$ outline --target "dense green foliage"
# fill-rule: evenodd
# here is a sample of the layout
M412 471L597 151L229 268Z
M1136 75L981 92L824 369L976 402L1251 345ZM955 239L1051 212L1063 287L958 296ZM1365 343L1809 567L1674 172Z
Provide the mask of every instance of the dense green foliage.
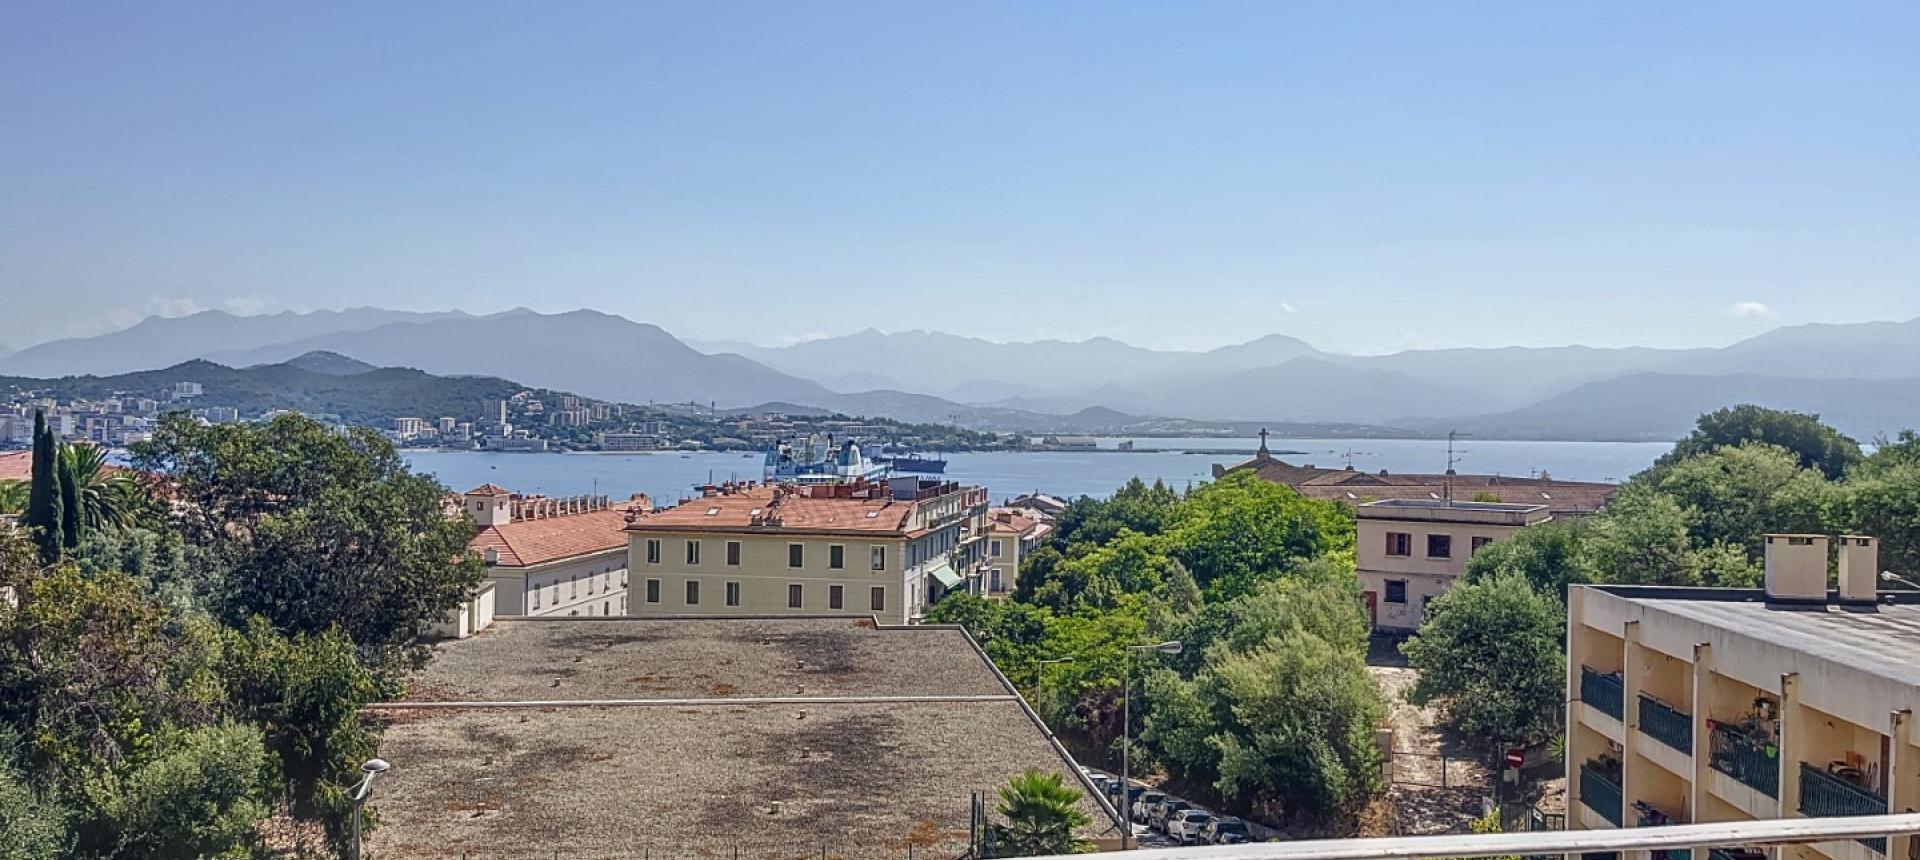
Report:
M1006 825L996 825L993 835L992 857L1020 857L1065 854L1087 849L1091 845L1076 837L1076 831L1092 820L1077 807L1083 794L1068 784L1060 773L1029 768L999 789L996 812L1007 820Z
M17 608L0 603L0 859L261 858L293 847L264 834L302 832L301 822L318 825L332 849L344 845L348 787L378 744L357 716L362 704L390 695L413 634L442 615L475 582L476 562L464 551L472 523L447 517L440 505L441 488L400 468L391 446L363 434L336 435L297 417L238 434L213 428L170 426L142 457L169 494L165 517L143 498L133 518L91 505L83 488L111 480L75 481L80 522L96 524L49 566L19 530L0 529L0 584L16 590ZM301 553L320 553L343 570L326 575ZM391 595L393 587L423 588L430 597ZM332 579L297 588L287 583L305 575Z
M1820 421L1817 415L1777 410L1746 404L1718 410L1701 416L1695 430L1656 463L1656 468L1669 466L1728 447L1757 443L1784 449L1793 456L1801 467L1816 469L1830 479L1839 478L1863 459L1859 443Z
M43 412L36 412L33 436L30 496L22 521L32 534L42 563L51 564L59 558L64 544L65 529L62 521L64 508L58 452L59 441L48 429Z
M1565 693L1565 669L1561 646L1565 611L1552 594L1534 590L1527 579L1515 574L1502 574L1456 586L1430 605L1430 619L1403 648L1411 666L1421 673L1408 698L1417 704L1442 701L1447 718L1461 731L1495 745L1543 739L1557 729L1557 706Z
M224 575L211 589L211 606L229 623L239 627L256 614L287 633L322 634L336 625L361 648L391 648L410 642L439 614L462 599L484 578L484 565L466 550L473 526L445 515L442 487L429 477L412 474L393 448L373 431L355 428L340 434L301 416L284 415L264 424L200 425L179 414L163 418L152 441L136 447L136 465L167 480L176 499L174 522L188 544Z
M1131 481L1108 500L1077 499L1059 519L1049 543L1026 558L1013 602L991 602L963 594L935 606L932 620L965 624L1053 725L1118 758L1124 688L1130 678L1134 691L1132 760L1138 772L1157 766L1228 807L1269 817L1325 818L1363 800L1378 788L1378 759L1371 733L1385 708L1364 667L1367 632L1352 568L1352 517L1341 505L1306 498L1247 473L1234 473L1183 495L1162 485ZM1129 650L1131 646L1168 639L1182 640L1186 650L1176 656Z

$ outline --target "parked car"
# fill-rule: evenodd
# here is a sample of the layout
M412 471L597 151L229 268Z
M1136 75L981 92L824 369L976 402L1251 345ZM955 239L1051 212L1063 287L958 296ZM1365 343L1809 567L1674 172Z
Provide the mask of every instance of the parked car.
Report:
M1214 820L1214 816L1207 811L1195 808L1189 808L1173 814L1167 819L1166 831L1167 835L1181 845L1205 842L1204 828Z
M1202 831L1202 841L1213 844L1239 844L1251 841L1251 834L1246 822L1239 818L1228 816L1216 816L1206 824Z
M1148 790L1145 786L1136 784L1128 786L1123 797L1118 781L1107 786L1108 795L1114 802L1117 809L1130 809L1133 802Z
M1111 778L1103 774L1089 771L1087 774L1088 779L1100 793L1110 793L1113 782Z
M1163 800L1152 809L1148 823L1151 827L1164 833L1168 832L1168 822L1174 814L1192 808L1192 804L1186 801L1168 798Z
M1166 798L1166 794L1156 791L1145 791L1134 799L1128 809L1129 817L1135 822L1144 824L1148 821L1152 807Z

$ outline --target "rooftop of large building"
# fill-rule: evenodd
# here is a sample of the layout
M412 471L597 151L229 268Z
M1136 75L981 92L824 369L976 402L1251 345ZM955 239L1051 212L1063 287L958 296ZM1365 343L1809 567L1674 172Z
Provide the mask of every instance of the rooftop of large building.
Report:
M506 620L467 640L442 643L402 703L370 709L370 717L387 723L380 753L394 765L375 790L380 823L368 843L379 856L478 857L704 855L724 858L738 844L742 857L828 855L843 858L900 858L912 847L928 856L957 856L966 849L971 791L989 792L1029 766L1062 773L1088 792L1075 767L963 631L941 626L880 627L867 620L823 618ZM1096 825L1082 835L1097 839L1117 835L1112 819L1090 797L1081 803Z
M1501 504L1543 504L1554 514L1574 515L1591 514L1605 505L1618 490L1618 485L1599 482L1566 481L1549 478L1457 473L1451 474L1369 472L1346 468L1326 468L1288 463L1263 452L1226 470L1251 470L1262 479L1290 486L1303 495L1355 505L1386 499L1428 499L1493 497Z
M1518 504L1422 498L1409 499L1387 499L1359 504L1355 509L1357 517L1364 519L1402 520L1523 526L1545 521L1551 518L1550 508L1543 504Z
M889 482L853 482L796 486L750 482L709 487L702 496L640 517L627 528L631 531L700 532L763 531L790 534L911 536L920 527L914 516L919 505L964 491L985 495L979 488L964 488L956 483L897 477Z
M508 496L506 521L481 524L468 547L488 559L489 566L507 568L529 567L627 548L628 541L625 530L630 521L650 506L645 495L636 495L622 504L597 496L558 498L534 495L521 496L489 483L468 491L464 497L492 500ZM461 509L462 501L452 498L450 513Z
M1920 592L1880 592L1878 602L1866 605L1843 603L1833 594L1828 601L1815 603L1770 599L1764 590L1606 585L1577 587L1590 589L1630 604L1642 611L1660 614L1711 630L1716 638L1744 639L1751 646L1777 652L1778 671L1787 671L1794 662L1807 661L1830 665L1832 671L1857 671L1910 687L1920 687L1920 666L1913 657L1920 652Z

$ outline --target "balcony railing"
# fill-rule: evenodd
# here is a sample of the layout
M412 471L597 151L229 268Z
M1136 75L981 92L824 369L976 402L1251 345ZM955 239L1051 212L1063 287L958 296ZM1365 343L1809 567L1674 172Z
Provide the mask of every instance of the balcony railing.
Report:
M1800 811L1809 817L1828 817L1887 814L1888 803L1885 797L1802 761L1800 768ZM1886 853L1887 843L1885 838L1866 838L1857 840L1880 853Z
M1587 764L1582 764L1580 771L1581 801L1614 825L1621 826L1623 819L1623 801L1621 788L1617 781Z
M1686 754L1692 754L1692 715L1677 710L1650 696L1643 694L1639 698L1639 722L1641 731L1650 737L1674 749Z
M1779 797L1779 764L1775 750L1755 739L1726 725L1716 725L1713 730L1710 754L1710 767L1771 798Z
M1622 677L1618 674L1601 673L1583 665L1581 680L1581 699L1587 703L1616 719L1623 719L1624 711L1624 691Z

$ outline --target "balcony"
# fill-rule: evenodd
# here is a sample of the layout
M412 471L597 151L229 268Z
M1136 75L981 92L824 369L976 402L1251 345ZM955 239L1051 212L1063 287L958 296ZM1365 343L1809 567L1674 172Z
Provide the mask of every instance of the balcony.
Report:
M1888 814L1889 806L1885 797L1868 789L1802 761L1800 768L1800 812L1809 817L1826 817ZM1883 837L1859 839L1863 845L1883 854L1887 852L1887 840Z
M1688 755L1692 754L1692 722L1690 714L1679 711L1650 696L1643 694L1639 698L1639 716L1640 730L1648 736L1671 748Z
M1710 752L1710 767L1771 798L1779 798L1779 769L1776 748L1724 724L1716 724L1712 731L1712 746Z
M1601 673L1583 665L1580 688L1581 700L1615 719L1623 719L1624 711L1624 690L1622 676L1617 673Z
M1623 821L1623 805L1622 792L1618 779L1617 771L1610 773L1598 767L1591 761L1580 766L1580 790L1582 803L1616 826L1621 826Z

